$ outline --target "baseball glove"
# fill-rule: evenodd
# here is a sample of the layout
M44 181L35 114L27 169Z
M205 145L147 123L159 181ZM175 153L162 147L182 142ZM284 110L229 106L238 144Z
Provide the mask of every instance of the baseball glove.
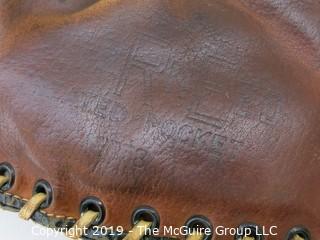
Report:
M282 0L200 0L103 0L99 1L83 0L1 0L0 8L0 206L6 209L19 212L19 216L67 233L71 238L132 240L166 238L186 238L194 240L262 240L301 240L320 239L320 4L315 0L292 1Z

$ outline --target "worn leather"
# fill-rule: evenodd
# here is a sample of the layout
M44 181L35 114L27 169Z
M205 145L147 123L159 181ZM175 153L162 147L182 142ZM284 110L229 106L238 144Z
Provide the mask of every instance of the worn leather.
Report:
M10 162L16 168L16 182L9 192L30 199L35 180L45 179L52 184L54 192L53 203L46 212L79 218L79 204L86 196L95 196L101 199L108 208L104 225L122 225L128 230L131 226L130 217L133 210L139 205L149 205L157 209L161 217L161 225L181 226L191 215L200 214L207 216L213 224L234 227L248 221L267 226L277 225L279 234L266 239L283 239L290 228L301 224L309 228L314 239L320 239L320 72L320 6L317 1L255 0L242 1L204 0L200 1L184 0L167 1L163 0L57 1L27 0L23 1L1 0L0 7L0 160ZM232 236L216 236L216 239L232 239Z

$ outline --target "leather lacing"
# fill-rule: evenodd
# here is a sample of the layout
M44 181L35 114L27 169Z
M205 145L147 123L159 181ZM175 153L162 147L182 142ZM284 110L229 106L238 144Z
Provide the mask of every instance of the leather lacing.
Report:
M41 208L46 208L51 203L52 197L52 190L49 184L44 179L37 182L33 191L33 196L24 205L19 211L19 215L22 219L29 220L35 212ZM97 198L91 197L86 200L82 206L88 206L86 204L93 202L98 202L98 208L96 209L85 208L81 209L81 216L71 228L75 228L75 231L67 231L73 234L67 234L67 236L74 239L80 239L83 235L82 229L89 228L102 222L105 214L104 209L100 206L102 203ZM157 227L153 221L142 219L138 219L134 224L133 228L126 234L123 240L139 240L143 238L149 228ZM7 163L2 163L0 166L0 192L4 192L11 188L14 182L14 171L11 165ZM311 240L308 230L301 227L293 227L288 234L286 240ZM187 236L187 240L209 240L211 236L206 235L200 231L193 230L191 234ZM235 240L255 240L264 239L255 236L235 236ZM142 209L143 212L146 209Z
M7 176L0 176L0 188L4 185L9 181L9 177Z

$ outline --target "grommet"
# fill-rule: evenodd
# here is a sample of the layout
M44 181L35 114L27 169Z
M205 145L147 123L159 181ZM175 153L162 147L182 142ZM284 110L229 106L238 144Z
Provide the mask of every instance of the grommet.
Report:
M0 175L8 177L8 181L1 187L0 185L0 190L3 191L7 191L14 185L15 179L15 172L13 167L9 163L5 162L0 164Z
M246 233L250 233L250 234L246 236L249 237L256 239L254 240L263 240L264 238L261 227L254 223L244 223L239 226L237 230L237 234L235 236L235 240L242 240L244 236L245 238Z
M102 202L98 198L94 197L91 196L86 198L81 202L80 207L80 211L81 215L80 217L76 222L66 233L66 235L70 238L76 239L80 239L85 233L85 230L89 228L94 225L95 226L100 225L103 221L105 217L105 208Z
M51 185L45 180L40 179L36 182L33 188L32 195L32 196L24 205L19 211L19 215L22 219L26 220L30 219L37 210L47 208L49 207L52 201L53 197L53 191Z
M51 186L46 180L40 179L42 180L38 180L34 186L33 191L33 195L34 195L38 193L42 193L46 194L46 198L45 202L43 202L40 206L40 208L44 209L49 207L52 201L53 197L53 191Z
M99 214L95 221L91 224L94 225L100 225L104 220L106 215L106 211L102 201L95 197L91 196L83 200L80 205L80 213L84 213L89 210L96 212L100 213Z
M141 206L137 208L136 208L132 214L131 221L133 226L137 224L140 220L143 220L148 222L152 222L152 224L150 228L155 229L159 228L160 226L160 218L158 212L153 208L149 206Z
M286 239L287 240L292 240L299 239L307 240L311 240L311 235L308 229L302 226L296 226L292 228L291 228L288 233ZM299 238L296 238L298 236Z
M187 220L184 226L185 226L189 229L210 229L210 234L206 234L203 240L209 240L212 238L213 234L213 227L209 219L204 216L198 215L194 215L196 216L193 216Z

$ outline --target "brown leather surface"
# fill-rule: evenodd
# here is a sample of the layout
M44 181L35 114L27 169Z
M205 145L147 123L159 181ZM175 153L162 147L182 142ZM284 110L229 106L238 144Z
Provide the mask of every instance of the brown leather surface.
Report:
M130 215L137 206L147 204L157 209L161 217L161 225L181 226L193 214L202 214L210 218L213 224L234 227L249 221L268 226L277 224L279 236L266 239L283 239L290 227L301 224L309 228L315 240L320 238L320 107L320 77L319 73L320 55L320 4L316 1L219 1L111 0L92 4L96 1L46 1L45 5L39 1L0 1L0 162L9 161L16 169L16 182L10 192L29 199L34 182L42 178L48 180L54 188L54 201L46 211L59 215L79 217L79 202L88 195L99 197L109 209L105 225L120 225L130 229ZM232 237L218 237L214 239L232 239Z

